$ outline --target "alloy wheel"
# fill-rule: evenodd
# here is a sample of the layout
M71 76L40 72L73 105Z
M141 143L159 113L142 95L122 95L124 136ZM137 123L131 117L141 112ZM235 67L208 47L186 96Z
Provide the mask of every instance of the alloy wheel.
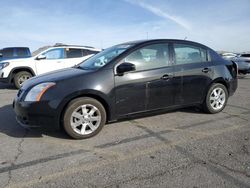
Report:
M92 133L100 126L101 122L101 113L99 109L93 105L91 104L86 104L81 106L80 106L74 110L71 116L70 120L70 124L73 130L77 133L81 135L87 135Z
M211 107L215 110L216 110L216 111L221 109L221 107L222 109L226 101L226 96L225 92L222 88L216 87L218 88L214 88L210 95L210 98L209 99Z
M26 74L22 75L21 75L18 80L19 85L22 86L22 85L26 80L30 79L30 75L24 75Z

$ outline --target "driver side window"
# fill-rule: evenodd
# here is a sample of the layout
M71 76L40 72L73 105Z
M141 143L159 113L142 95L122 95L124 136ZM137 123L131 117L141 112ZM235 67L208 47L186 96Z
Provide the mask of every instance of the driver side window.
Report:
M149 45L145 47L143 47L133 52L124 59L124 63L125 62L131 63L135 65L136 71L148 70L158 68L165 67L169 65L169 49L168 44L164 43L165 44L157 44Z
M64 49L62 48L55 48L57 49L52 49L48 51L41 55L43 55L47 58L46 59L50 60L57 59L63 59L64 57Z

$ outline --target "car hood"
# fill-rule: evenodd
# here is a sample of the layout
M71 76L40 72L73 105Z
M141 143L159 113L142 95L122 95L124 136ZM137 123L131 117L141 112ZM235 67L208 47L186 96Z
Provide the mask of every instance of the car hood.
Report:
M28 80L23 84L22 89L26 90L27 89L41 83L48 82L58 82L62 81L66 79L74 78L88 73L93 72L93 70L85 70L77 68L66 68L68 69L63 69L56 71L55 71L37 76L32 78Z
M22 58L18 57L13 57L11 58L0 58L0 63L3 62L8 62L13 60L17 60L24 59L22 56ZM31 57L27 57L25 59L29 58Z
M10 58L2 59L1 62L6 62L13 63L26 61L34 58L32 57L28 57L24 58Z

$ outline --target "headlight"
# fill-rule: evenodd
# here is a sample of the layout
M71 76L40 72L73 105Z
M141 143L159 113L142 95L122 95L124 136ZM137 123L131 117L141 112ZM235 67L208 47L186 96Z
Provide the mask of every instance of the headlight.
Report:
M41 98L46 91L51 87L55 85L55 83L53 82L49 82L45 83L42 83L35 86L30 90L26 96L24 101L31 101L29 102L33 101L31 102L36 101L40 101Z
M1 62L0 65L0 70L8 66L9 64L9 62Z

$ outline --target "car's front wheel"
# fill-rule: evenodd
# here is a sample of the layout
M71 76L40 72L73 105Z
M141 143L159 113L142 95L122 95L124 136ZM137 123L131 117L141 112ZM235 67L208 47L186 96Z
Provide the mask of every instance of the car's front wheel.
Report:
M32 77L31 73L30 73L26 71L22 71L17 73L14 75L14 84L17 89L20 89L24 82Z
M83 97L75 99L69 103L65 111L63 119L63 125L65 130L70 137L77 139L83 139L91 137L99 133L101 129L102 129L106 122L106 113L105 109L102 104L98 101L92 98L86 97Z
M222 84L218 83L214 83L210 88L207 93L207 95L203 105L205 111L212 114L217 113L221 111L225 108L228 98L228 92L226 87Z

